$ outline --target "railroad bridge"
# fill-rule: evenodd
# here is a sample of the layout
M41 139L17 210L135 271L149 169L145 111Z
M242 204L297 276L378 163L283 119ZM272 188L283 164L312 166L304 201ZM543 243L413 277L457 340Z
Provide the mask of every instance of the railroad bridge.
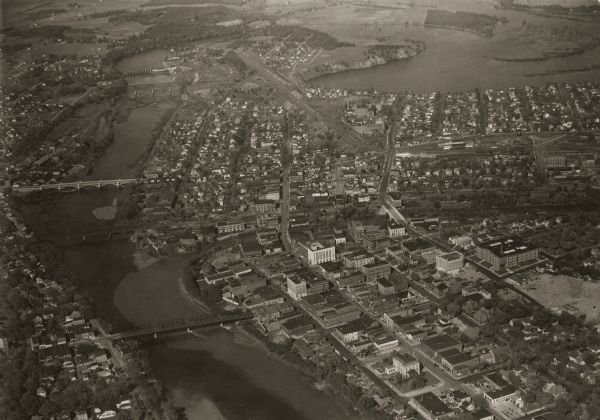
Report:
M198 317L187 319L178 319L161 323L142 326L133 330L107 335L104 338L114 341L129 339L140 339L146 337L152 337L156 338L159 335L195 329L205 328L235 323L239 321L248 320L253 318L252 313L244 311L239 311L228 314L220 314Z

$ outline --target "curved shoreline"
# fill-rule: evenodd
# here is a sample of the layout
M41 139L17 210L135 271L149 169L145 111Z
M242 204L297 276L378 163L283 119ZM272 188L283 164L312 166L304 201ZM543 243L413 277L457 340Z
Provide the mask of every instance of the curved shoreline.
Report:
M409 60L417 56L426 50L426 46L424 48L417 51L413 54L402 57L389 60L374 64L368 65L359 65L355 67L349 66L341 70L337 70L333 71L323 72L311 75L308 78L306 75L306 71L300 72L299 76L302 81L309 84L316 79L323 77L330 76L352 71L371 69L381 66L387 65L393 63L402 61Z
M590 51L598 47L600 43L593 44L595 45L585 47L575 48L569 51L563 52L554 52L546 53L541 56L525 57L521 58L515 57L514 58L508 57L482 56L484 58L502 62L537 62L570 57L584 54L585 52Z

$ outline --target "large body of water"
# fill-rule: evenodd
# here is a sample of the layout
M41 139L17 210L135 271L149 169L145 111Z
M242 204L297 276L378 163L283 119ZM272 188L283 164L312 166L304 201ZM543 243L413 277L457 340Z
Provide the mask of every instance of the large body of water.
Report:
M600 81L600 68L583 72L574 72L549 75L526 76L545 72L578 69L600 63L600 46L581 54L568 57L537 61L509 62L487 58L493 54L487 39L470 33L441 29L414 29L412 36L417 39L427 39L427 49L417 56L366 69L354 70L324 76L311 80L312 84L328 88L361 90L373 88L379 91L411 91L419 93L440 92L454 92L478 89L499 89L513 86L542 85L552 82L576 82L582 80Z

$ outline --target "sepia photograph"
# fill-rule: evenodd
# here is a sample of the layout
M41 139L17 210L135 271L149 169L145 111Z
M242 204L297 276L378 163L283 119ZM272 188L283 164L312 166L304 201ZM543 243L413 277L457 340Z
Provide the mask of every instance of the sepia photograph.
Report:
M0 0L0 420L600 420L600 0Z

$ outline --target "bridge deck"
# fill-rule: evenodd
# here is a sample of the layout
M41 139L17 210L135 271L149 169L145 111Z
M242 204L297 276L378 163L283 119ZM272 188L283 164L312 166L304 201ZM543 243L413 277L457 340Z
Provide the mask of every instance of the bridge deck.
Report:
M179 319L159 324L144 326L134 330L113 334L105 337L113 341L158 334L163 334L173 332L182 331L191 328L195 329L202 328L224 324L229 324L244 320L252 319L253 315L249 312L238 312L238 313L227 315L217 315L206 317L201 317L184 320Z
M77 188L77 189L88 186L94 186L99 188L103 186L110 185L118 186L141 182L141 179L133 178L129 178L127 179L94 180L82 181L77 181L61 183L54 183L35 185L29 185L13 187L13 191L22 192L41 191L51 189L56 189L58 190L70 188Z

